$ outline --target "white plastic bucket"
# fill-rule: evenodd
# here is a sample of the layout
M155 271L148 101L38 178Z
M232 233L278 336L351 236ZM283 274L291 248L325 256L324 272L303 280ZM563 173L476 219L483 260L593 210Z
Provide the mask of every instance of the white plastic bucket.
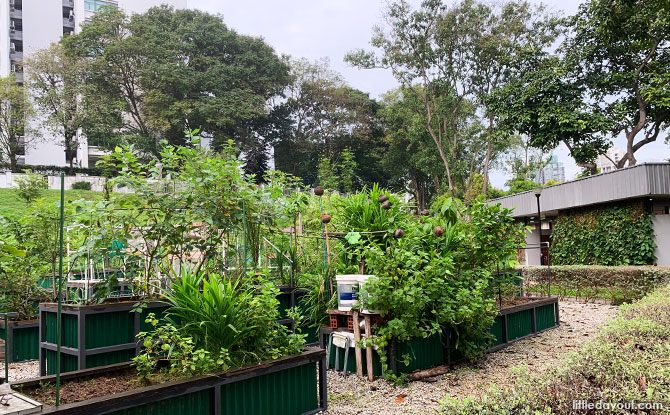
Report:
M359 282L358 275L336 275L336 279L338 295L338 310L343 311L350 311L354 306L358 304Z
M367 298L369 298L369 294L362 294L362 290L364 285L369 281L375 278L375 275L358 275L359 287L359 292L361 292L359 298L361 305L361 312L368 314L380 314L380 310L369 310L365 307Z

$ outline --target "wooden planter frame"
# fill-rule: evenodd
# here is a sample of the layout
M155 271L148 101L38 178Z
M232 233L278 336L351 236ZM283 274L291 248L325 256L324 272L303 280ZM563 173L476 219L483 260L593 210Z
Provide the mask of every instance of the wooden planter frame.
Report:
M304 415L317 413L327 410L327 396L326 354L325 350L307 347L303 353L236 369L230 370L213 375L201 376L154 385L112 395L87 400L58 407L45 407L41 413L47 415L102 415L140 407L168 399L188 395L210 389L210 415L221 415L221 386L230 384L314 363L318 365L317 407L304 413ZM81 380L107 374L118 373L132 367L131 362L118 364L72 372L61 375L61 381ZM21 391L22 388L36 388L45 383L55 381L55 374L17 383L12 383L12 387Z
M30 320L9 320L7 329L4 326L4 320L0 320L0 328L5 329L6 333L5 346L9 359L8 363L15 363L23 361L34 360L38 359L40 355L31 356L31 358L15 361L13 357L16 345L15 340L16 335L15 331L34 328L39 329L40 324L38 319L32 319ZM1 357L3 361L5 357L3 353ZM36 343L40 340L36 339ZM39 354L39 347L38 352Z

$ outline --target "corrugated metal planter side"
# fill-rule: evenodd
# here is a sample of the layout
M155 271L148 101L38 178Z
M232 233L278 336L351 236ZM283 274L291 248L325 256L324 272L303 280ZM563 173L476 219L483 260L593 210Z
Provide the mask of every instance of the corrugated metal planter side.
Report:
M114 395L96 398L55 408L46 406L41 413L48 415L278 415L311 414L327 410L327 379L325 367L325 350L310 347L300 354L216 374L185 379L146 387ZM80 382L109 373L117 373L131 367L125 364L103 368L93 369L62 375L62 382L75 381ZM54 376L12 385L16 387L31 388L39 387L40 382L53 382Z
M548 304L535 308L536 316L536 330L541 331L556 326L556 321L555 304Z
M137 407L111 413L110 415L193 415L208 414L212 413L212 406L211 391L207 390L202 391L163 400Z
M15 363L30 360L34 360L39 358L39 320L28 320L26 321L10 321L7 328L4 327L4 321L0 321L0 338L5 339L5 344L8 349L9 363Z
M514 340L528 335L533 333L532 310L524 310L513 313L507 315L507 329L508 341Z
M62 344L61 353L68 357L62 357L62 371L78 370L129 361L137 354L139 347L135 339L136 334L149 328L144 321L151 311L161 318L168 305L158 302L149 303L141 312L133 312L136 302L126 302L84 306L64 305L62 309ZM55 374L55 353L48 353L56 350L57 306L52 303L44 303L40 305L39 355L41 376Z
M316 362L252 378L243 381L221 386L221 415L258 415L275 414L279 415L302 414L318 408L317 379L317 373Z
M397 354L397 368L399 373L410 373L415 370L422 370L445 363L444 354L444 347L440 335L434 335L426 338L417 337L407 342L398 343ZM409 358L409 365L405 364L404 359L407 355Z

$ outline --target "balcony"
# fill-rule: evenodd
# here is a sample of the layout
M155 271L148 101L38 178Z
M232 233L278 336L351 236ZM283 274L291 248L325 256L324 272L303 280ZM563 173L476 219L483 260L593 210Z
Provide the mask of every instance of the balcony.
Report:
M10 18L15 19L22 19L22 9L12 8L10 8L9 14Z
M23 40L23 37L22 30L11 30L10 28L10 40L21 41Z
M16 81L17 83L22 84L23 84L23 72L17 72L15 73Z
M74 7L74 0L63 0L62 3L63 7L75 8Z
M66 17L64 18L63 19L63 27L65 28L69 28L74 30L75 26L75 23L74 18L71 19L67 17Z
M10 49L10 60L13 61L17 61L19 62L23 60L23 52L21 51L11 51Z

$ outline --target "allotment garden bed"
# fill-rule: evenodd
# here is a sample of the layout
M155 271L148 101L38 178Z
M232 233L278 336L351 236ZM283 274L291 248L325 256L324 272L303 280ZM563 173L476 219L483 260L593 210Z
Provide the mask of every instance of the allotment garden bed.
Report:
M8 363L15 363L30 360L35 360L39 358L39 320L35 319L29 320L21 320L17 321L9 320L6 328L4 320L0 319L0 336L4 341L4 345L7 349ZM4 360L5 352L0 359Z
M137 312L133 312L138 306L137 301L119 301L93 305L84 305L66 304L62 305L61 327L61 373L129 361L139 353L141 347L136 338L138 334L151 328L146 321L148 314L152 313L161 318L168 305L157 301L145 303ZM58 305L54 303L41 303L39 309L39 344L40 376L56 374L57 328L58 324L57 315Z
M61 405L57 409L51 405L55 400L54 375L12 385L16 390L38 401L46 404L41 413L57 415L84 415L126 413L153 413L182 415L229 414L298 414L315 413L326 409L325 351L312 348L297 355L208 375L168 381L147 386L138 383L136 370L127 363L74 372L62 376Z

